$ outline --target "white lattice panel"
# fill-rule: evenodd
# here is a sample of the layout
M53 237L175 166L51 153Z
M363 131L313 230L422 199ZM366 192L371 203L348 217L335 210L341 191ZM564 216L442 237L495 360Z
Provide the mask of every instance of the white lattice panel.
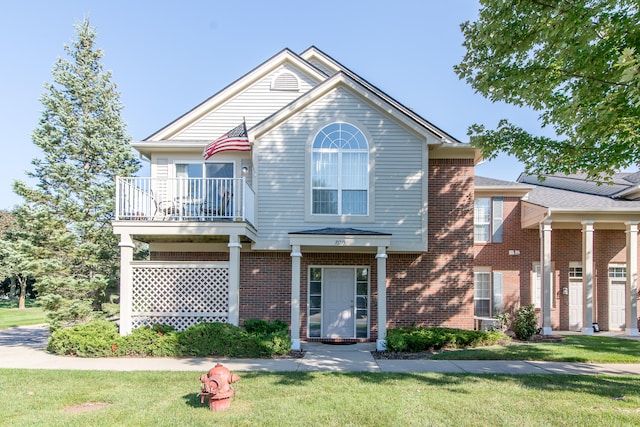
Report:
M196 323L217 321L226 323L228 316L228 268L224 267L202 266L183 266L161 265L155 266L143 265L137 266L132 267L132 319L134 328L144 325L161 323L174 326L178 330L182 330Z

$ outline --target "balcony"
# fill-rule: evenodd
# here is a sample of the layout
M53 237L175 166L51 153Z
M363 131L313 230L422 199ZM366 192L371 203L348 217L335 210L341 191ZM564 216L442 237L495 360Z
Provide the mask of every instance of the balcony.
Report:
M244 178L161 178L139 177L116 177L116 202L115 221L151 221L216 222L241 221L254 224L255 193Z

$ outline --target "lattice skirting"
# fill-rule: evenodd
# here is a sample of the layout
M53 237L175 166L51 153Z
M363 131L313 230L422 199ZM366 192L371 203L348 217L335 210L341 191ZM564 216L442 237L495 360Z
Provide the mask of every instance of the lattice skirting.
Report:
M138 315L134 314L132 318L132 328L138 328L142 326L150 326L156 324L170 325L180 331L196 324L208 322L217 322L226 323L228 319L228 315L220 316L200 316L196 317L179 315L157 316L150 314L146 314Z
M161 324L171 325L178 330L183 330L195 324L205 322L227 322L229 306L229 289L228 267L224 266L171 264L165 263L154 265L149 263L132 266L132 327L136 328L144 325Z

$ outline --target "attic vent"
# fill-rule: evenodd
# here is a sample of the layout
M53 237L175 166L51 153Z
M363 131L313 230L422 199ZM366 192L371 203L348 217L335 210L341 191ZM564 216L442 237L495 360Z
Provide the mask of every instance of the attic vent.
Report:
M285 72L278 75L273 81L271 86L271 90L292 91L297 91L299 90L297 77L293 73Z

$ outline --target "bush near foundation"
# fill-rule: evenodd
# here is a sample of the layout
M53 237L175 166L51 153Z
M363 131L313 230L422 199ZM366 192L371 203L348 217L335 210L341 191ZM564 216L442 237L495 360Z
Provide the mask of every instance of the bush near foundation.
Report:
M173 327L165 325L144 326L136 329L126 336L120 336L116 324L106 321L95 321L53 331L49 340L47 350L54 354L84 357L107 357L130 356L144 357L161 356L187 356L266 357L287 354L291 348L291 344L286 323L280 321L266 322L266 332L251 332L233 325L221 323L205 323L194 325L181 332L175 331Z
M388 329L386 341L388 351L403 352L417 352L434 350L438 350L444 348L466 348L493 345L509 339L504 333L497 331L486 331L466 330L453 328L431 327L403 327Z
M536 333L538 321L536 312L533 304L520 307L515 313L513 323L513 330L516 337L520 340L528 340Z

